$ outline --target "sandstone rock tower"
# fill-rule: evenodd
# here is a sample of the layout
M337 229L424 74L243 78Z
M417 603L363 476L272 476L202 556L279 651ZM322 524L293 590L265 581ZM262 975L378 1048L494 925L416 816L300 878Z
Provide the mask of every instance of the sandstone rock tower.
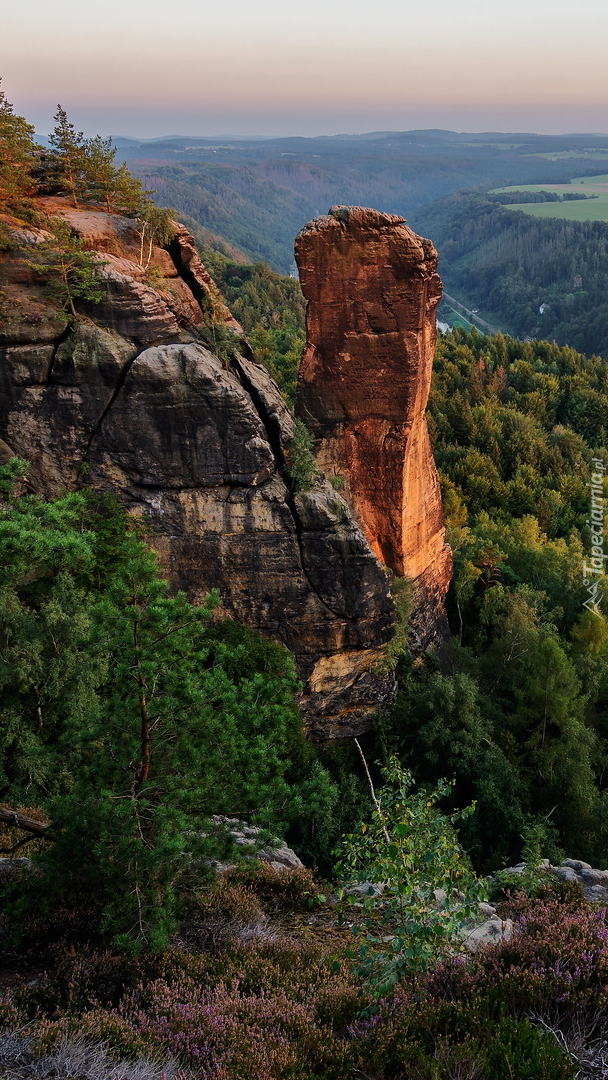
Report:
M303 292L307 300L307 344L300 368L297 411L317 439L317 464L327 475L341 474L347 481L347 497L374 551L391 571L414 580L414 629L423 648L440 640L448 633L443 604L451 576L451 554L444 542L444 528L438 476L431 449L425 416L436 336L435 315L441 295L441 281L436 271L438 255L431 242L416 236L401 217L365 208L338 206L306 225L296 238L296 255Z

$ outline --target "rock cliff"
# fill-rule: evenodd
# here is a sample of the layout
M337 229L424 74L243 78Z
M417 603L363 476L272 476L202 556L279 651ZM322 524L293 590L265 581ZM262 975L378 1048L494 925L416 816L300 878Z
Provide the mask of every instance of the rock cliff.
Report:
M75 321L45 298L44 281L28 267L46 234L0 214L10 239L0 257L0 455L17 454L31 461L30 482L47 497L88 484L117 495L133 513L147 517L162 567L174 587L184 588L194 601L200 601L212 587L220 590L224 611L293 649L304 684L303 707L312 738L347 737L367 727L379 703L392 693L393 679L377 668L393 632L394 614L387 576L345 501L322 479L308 492L295 493L285 469L285 452L293 436L293 421L274 382L256 361L198 256L188 231L179 226L167 249L153 246L144 257L138 223L93 210L74 211L61 199L41 200L41 210L60 213L98 256L106 294L99 305L82 305Z
M307 344L300 368L296 410L315 436L317 462L324 473L344 476L346 483L345 495L373 550L389 569L414 581L414 625L421 648L439 642L448 632L443 604L451 576L451 554L444 542L444 528L438 476L431 449L425 416L436 336L435 318L442 287L437 272L437 254L431 242L414 235L401 217L361 207L338 207L309 223L296 238L296 258L303 292L307 300Z

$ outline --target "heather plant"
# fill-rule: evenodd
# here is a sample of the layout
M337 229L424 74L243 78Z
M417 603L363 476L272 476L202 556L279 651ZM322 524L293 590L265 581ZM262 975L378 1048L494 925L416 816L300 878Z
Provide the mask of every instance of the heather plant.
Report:
M284 940L238 947L221 957L212 957L215 976L185 973L143 985L126 995L118 1010L158 1053L176 1054L184 1064L205 1080L228 1077L233 1080L271 1080L288 1076L305 1076L311 1080L344 1080L356 1063L356 1050L347 1031L362 1003L348 965L330 955L323 941Z
M586 903L575 886L572 890L564 888L565 898L552 895L534 899L521 897L509 902L508 910L515 923L515 931L511 939L475 956L471 969L473 982L484 986L514 1014L554 1015L560 1012L565 1018L581 1008L594 1010L608 989L608 929L606 908Z
M511 901L508 911L516 923L512 940L481 948L476 954L447 957L428 972L398 983L371 1013L372 991L363 992L345 955L346 931L337 929L326 939L302 927L274 941L232 945L211 953L189 953L176 947L162 954L128 959L113 951L86 954L70 948L48 957L47 975L4 989L4 1017L13 1031L31 1020L29 1031L44 1054L77 1035L91 1043L111 1045L117 1056L130 1061L175 1059L180 1064L179 1080L283 1080L288 1077L310 1080L339 1080L362 1074L372 1080L455 1080L573 1080L578 1064L565 1048L584 1031L600 1030L608 981L605 913L566 888L561 895ZM228 903L233 885L226 886L222 904Z

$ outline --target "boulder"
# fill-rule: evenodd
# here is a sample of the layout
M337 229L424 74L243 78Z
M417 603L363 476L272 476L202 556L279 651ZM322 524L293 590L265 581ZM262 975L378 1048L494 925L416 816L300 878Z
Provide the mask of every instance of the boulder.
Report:
M278 838L270 841L260 841L263 830L239 820L220 815L214 815L212 819L215 825L225 830L238 847L245 848L253 848L251 854L242 853L245 858L256 858L270 865L274 870L281 871L295 869L303 869L303 863L291 848L283 841Z

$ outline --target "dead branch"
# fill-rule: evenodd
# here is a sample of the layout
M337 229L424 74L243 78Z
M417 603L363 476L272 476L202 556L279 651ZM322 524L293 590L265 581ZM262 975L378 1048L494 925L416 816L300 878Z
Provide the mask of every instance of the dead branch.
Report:
M35 836L48 840L53 839L46 835L48 830L51 826L36 820L15 810L5 807L0 807L0 821L31 833Z

